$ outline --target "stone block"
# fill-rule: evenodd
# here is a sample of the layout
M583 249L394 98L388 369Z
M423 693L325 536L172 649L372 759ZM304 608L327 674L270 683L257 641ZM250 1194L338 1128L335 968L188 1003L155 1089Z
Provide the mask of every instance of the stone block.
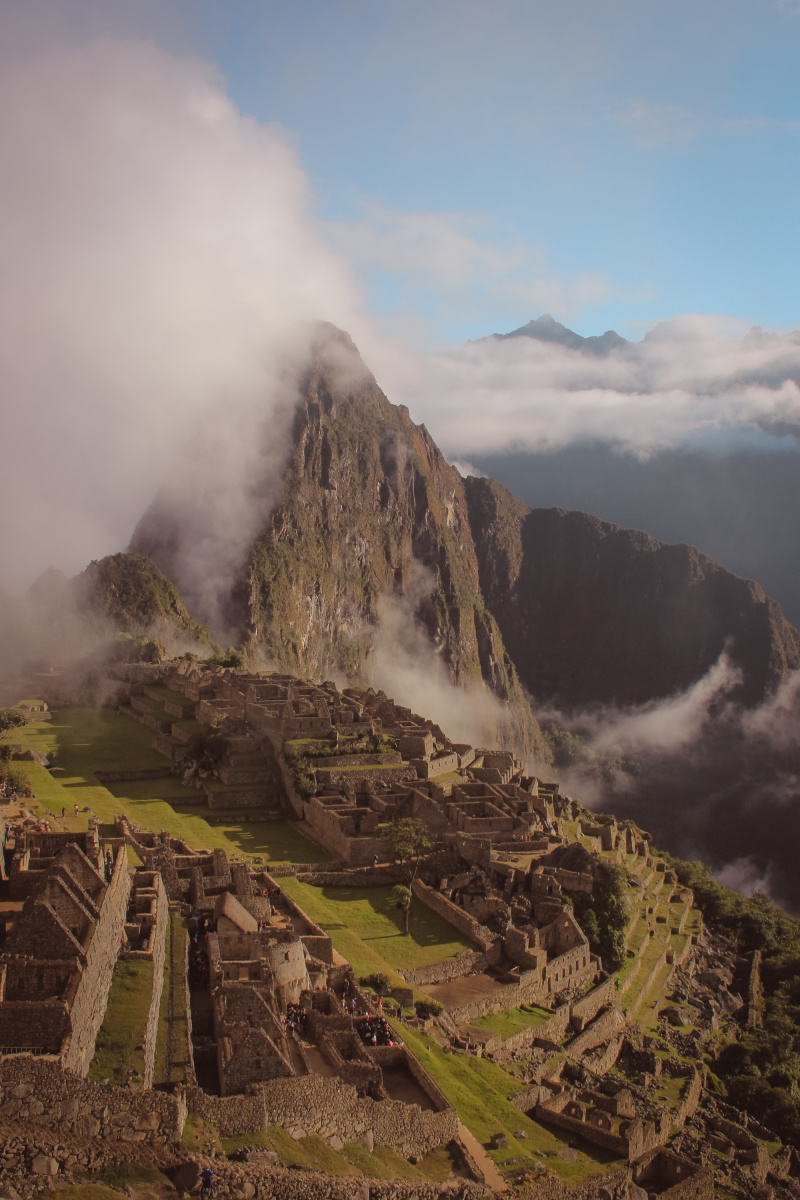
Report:
M55 1158L45 1155L38 1155L34 1157L31 1165L31 1169L34 1174L51 1176L57 1174L59 1170L59 1163Z
M508 1140L506 1135L502 1133L496 1133L491 1135L490 1142L493 1149L506 1149L508 1146Z
M135 1129L142 1131L154 1131L158 1129L160 1124L159 1116L155 1111L141 1116L135 1122Z

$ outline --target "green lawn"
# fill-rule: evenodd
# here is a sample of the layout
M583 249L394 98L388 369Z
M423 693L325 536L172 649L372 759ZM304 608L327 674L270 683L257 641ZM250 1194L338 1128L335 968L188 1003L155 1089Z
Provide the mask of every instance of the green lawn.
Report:
M105 1016L97 1036L94 1056L90 1065L88 1077L93 1080L108 1080L114 1083L125 1085L134 1071L139 1077L135 1082L141 1087L144 1070L144 1055L142 1046L152 995L154 970L153 963L147 960L120 960L114 970Z
M554 1132L530 1118L510 1103L509 1097L522 1089L520 1080L487 1059L445 1052L433 1039L392 1022L405 1042L455 1107L461 1120L480 1143L486 1145L493 1133L504 1132L508 1139L508 1150L491 1152L491 1156L500 1166L506 1158L533 1157L534 1161L543 1161L566 1183L576 1183L624 1164L607 1154L584 1143L575 1162L564 1162L556 1153L568 1143ZM524 1141L514 1138L514 1130L524 1130L528 1136ZM549 1155L543 1160L537 1156Z
M291 878L281 882L310 918L330 933L336 950L351 961L358 975L386 968L372 964L376 957L392 968L410 968L431 965L466 951L472 951L476 948L447 922L414 898L411 906L408 936L403 933L402 915L392 900L392 887L356 888L316 887Z
M187 1073L188 1041L185 981L184 969L187 934L183 917L177 914L170 914L167 930L165 953L164 978L159 1013L153 1081L154 1085L190 1082ZM167 1056L170 998L170 987L172 987L173 1026L172 1053L168 1071ZM172 949L172 973L170 969L170 949Z
M537 1026L550 1019L553 1014L544 1009L534 1006L525 1006L502 1013L490 1014L470 1023L476 1027L496 1033L504 1040L525 1029Z
M135 721L112 710L66 709L52 712L52 721L29 724L15 733L23 747L55 754L57 766L53 773L33 763L22 764L36 795L38 812L51 812L61 821L62 807L67 812L62 824L69 829L85 830L91 813L108 825L116 814L123 813L142 828L157 831L168 829L173 836L184 838L192 848L224 848L230 857L259 856L266 862L324 862L330 855L286 821L241 820L207 808L197 790L184 789L175 776L168 775L169 763L149 747L154 733ZM127 781L104 786L94 776L94 770L137 770L161 767L165 776L151 780ZM163 796L196 797L197 803L174 808ZM79 804L79 816L74 816L74 803Z

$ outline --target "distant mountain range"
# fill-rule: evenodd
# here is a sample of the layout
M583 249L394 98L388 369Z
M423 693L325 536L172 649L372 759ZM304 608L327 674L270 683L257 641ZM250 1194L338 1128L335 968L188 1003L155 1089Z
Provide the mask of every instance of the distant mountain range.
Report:
M765 446L764 438L744 436L718 449L711 445L670 448L642 457L621 451L613 439L606 442L575 442L567 447L539 453L526 450L469 455L474 467L498 480L533 508L557 506L587 511L624 526L642 529L663 541L691 543L739 575L758 580L780 603L789 620L800 625L800 449L795 428L781 425L776 414L773 431L781 438ZM630 342L610 330L600 337L582 337L547 314L507 334L492 335L491 340L499 343L524 337L565 347L586 357L606 358L613 353L635 362L642 346L667 337L671 323L661 324L645 336L644 343ZM756 347L768 341L780 347L768 366L762 364L737 377L738 384L778 389L792 382L800 386L798 355L799 332L773 336L754 328L742 343ZM785 404L776 397L775 414L782 412Z
M520 337L528 337L543 341L557 343L585 353L603 357L630 344L614 331L607 331L601 336L583 337L555 320L551 314L545 314L538 319L529 321L526 325L505 334L495 334L489 336L501 340Z

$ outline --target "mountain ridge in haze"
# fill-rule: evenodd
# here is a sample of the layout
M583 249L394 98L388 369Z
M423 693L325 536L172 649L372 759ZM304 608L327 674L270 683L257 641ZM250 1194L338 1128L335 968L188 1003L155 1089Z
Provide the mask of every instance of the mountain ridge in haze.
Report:
M603 335L584 337L555 320L551 314L547 313L508 333L490 335L493 339L504 340L522 337L527 337L542 341L556 343L581 352L604 357L614 351L622 349L630 344L613 330L606 331Z

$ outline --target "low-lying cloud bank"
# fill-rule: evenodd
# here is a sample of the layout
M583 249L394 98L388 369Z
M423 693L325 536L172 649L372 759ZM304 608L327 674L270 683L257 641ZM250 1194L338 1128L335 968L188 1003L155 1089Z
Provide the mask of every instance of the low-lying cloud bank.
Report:
M662 702L627 710L603 709L566 717L554 712L540 712L540 720L555 720L581 737L592 754L561 769L564 790L596 809L630 817L653 834L655 844L687 859L699 858L711 865L720 881L748 893L760 887L790 911L800 914L800 877L797 871L797 848L800 843L800 672L792 675L773 697L755 710L744 711L729 702L728 695L737 675L724 655L708 674L684 693Z
M766 448L800 432L800 332L770 333L731 320L689 316L659 325L640 342L627 344L603 357L529 337L489 338L457 347L388 361L380 380L393 400L407 403L413 414L420 414L445 452L462 459L510 450L554 451L576 443L604 442L644 457L681 446L717 451L739 447L746 441Z

